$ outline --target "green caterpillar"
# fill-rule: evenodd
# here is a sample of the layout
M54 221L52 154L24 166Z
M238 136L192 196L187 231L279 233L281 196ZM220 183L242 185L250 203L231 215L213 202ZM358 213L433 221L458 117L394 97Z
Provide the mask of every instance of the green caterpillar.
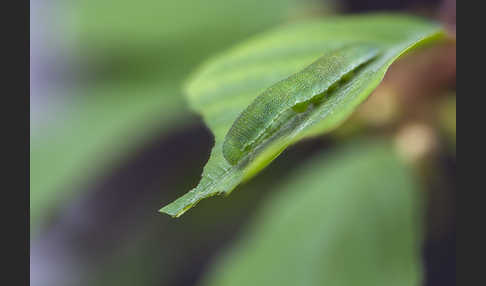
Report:
M287 120L298 113L305 112L310 104L319 102L324 96L337 88L342 82L350 79L353 75L353 71L374 59L379 54L380 50L377 46L365 44L346 45L325 55L301 71L273 85L256 98L238 117L226 135L223 147L223 155L230 164L235 165L238 161L249 153L260 143L282 125L280 121Z

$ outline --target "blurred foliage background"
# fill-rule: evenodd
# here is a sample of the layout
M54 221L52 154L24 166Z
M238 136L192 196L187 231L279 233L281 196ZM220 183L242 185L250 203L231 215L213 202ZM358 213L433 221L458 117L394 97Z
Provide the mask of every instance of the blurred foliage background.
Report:
M278 251L265 246L267 237L292 238L292 233L273 225L293 223L309 234L295 239L306 245L317 230L294 214L302 212L288 207L288 200L296 200L296 191L306 190L312 198L300 203L333 200L347 208L377 209L364 199L362 204L351 204L354 194L375 189L365 184L349 185L347 176L340 171L363 161L374 167L363 173L356 166L353 172L367 178L379 173L390 182L394 180L419 181L402 187L419 194L419 200L400 193L382 197L383 203L404 211L395 214L395 222L352 219L376 214L352 213L346 223L322 223L321 241L340 241L340 237L350 237L348 244L331 243L307 250L314 254L296 256L301 250L286 249L282 261L302 262L299 274L309 278L308 285L319 285L327 267L325 246L338 252L352 246L373 249L381 232L371 232L373 225L407 221L411 213L420 214L421 228L408 221L409 230L389 241L390 252L399 255L414 241L420 245L415 257L408 259L410 285L455 285L456 105L456 58L455 43L429 47L404 58L392 66L384 81L365 104L340 128L330 135L297 144L286 151L262 173L227 198L205 200L183 217L176 219L157 213L158 209L187 191L197 183L212 146L212 136L198 116L188 110L181 89L183 82L203 60L254 34L287 22L312 17L372 11L404 11L441 21L455 38L455 1L266 0L224 0L198 1L156 0L124 1L107 0L63 1L31 0L31 108L30 173L31 285L234 285L239 285L238 279L255 276L270 285L263 274L245 273L244 269L262 269ZM392 146L372 152L375 156L359 155L360 144L347 144L363 137ZM312 179L281 180L296 173L306 177L318 176L310 171L322 167L322 177L328 169L327 181L311 188ZM307 219L313 223L327 217L324 207L308 210ZM351 190L341 196L311 191L325 186L330 181L334 189ZM363 253L363 264L389 259ZM338 265L359 271L360 267L343 258ZM333 285L355 285L336 276ZM267 207L282 211L282 217L273 218ZM352 231L358 229L371 235L353 238ZM425 239L420 243L412 236L419 233L422 228ZM347 218L346 214L336 211L331 217ZM323 266L321 272L312 268L313 262ZM259 246L262 257L252 257ZM384 209L375 216L386 215L389 210ZM413 268L423 264L424 273ZM372 277L379 269L366 271ZM249 255L238 256L238 248ZM416 206L416 202L425 202L423 207ZM288 269L298 269L290 263Z

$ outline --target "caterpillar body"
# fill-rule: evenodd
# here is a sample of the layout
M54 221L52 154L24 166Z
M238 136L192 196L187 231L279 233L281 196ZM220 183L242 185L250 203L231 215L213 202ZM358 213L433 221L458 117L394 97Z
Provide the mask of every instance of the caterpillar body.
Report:
M337 88L339 84L350 79L354 71L378 56L380 50L377 46L360 44L341 47L323 56L301 71L273 85L261 94L243 111L235 121L226 135L223 145L223 156L231 165L235 165L257 145L265 139L283 124L280 122L298 113L305 112L310 104L320 102L328 94Z

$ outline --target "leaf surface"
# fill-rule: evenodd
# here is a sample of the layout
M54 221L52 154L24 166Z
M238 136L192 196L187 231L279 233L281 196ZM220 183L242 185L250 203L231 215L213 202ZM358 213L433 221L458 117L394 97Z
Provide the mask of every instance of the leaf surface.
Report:
M445 34L437 24L414 17L403 15L370 14L366 15L337 17L290 24L256 37L209 61L198 70L187 84L186 93L192 108L203 116L204 120L215 136L215 144L197 187L160 210L177 218L202 199L219 194L228 194L240 183L252 177L265 167L288 146L302 139L330 131L344 121L360 103L364 101L382 80L388 67L404 53L425 43L443 38ZM309 87L309 77L320 78L321 82L313 80L313 86L322 86L330 74L312 67L316 60L327 61L329 69L336 52L348 46L371 46L378 49L378 55L355 70L343 81L336 80L312 95L320 98L302 110L295 99ZM265 116L280 105L295 107L278 118ZM225 140L241 148L235 156L236 149L224 145ZM232 129L244 130L239 134L232 134ZM359 61L360 56L348 55L354 60ZM260 100L266 95L274 95L268 100ZM225 159L223 148L230 149ZM276 96L280 93L287 93L282 96Z

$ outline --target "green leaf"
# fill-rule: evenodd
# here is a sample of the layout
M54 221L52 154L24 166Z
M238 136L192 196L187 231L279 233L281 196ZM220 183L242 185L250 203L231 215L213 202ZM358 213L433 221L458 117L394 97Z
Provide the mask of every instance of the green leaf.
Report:
M202 199L219 194L228 194L241 182L249 179L266 166L288 146L304 138L328 132L342 123L382 80L388 67L405 52L431 41L443 38L445 34L437 24L406 15L368 14L369 15L335 17L290 24L254 38L209 61L198 70L188 84L186 90L191 107L201 114L215 136L215 144L198 186L160 211L178 217ZM331 70L332 59L339 50L348 47L370 46L378 49L378 55L371 60L359 63L357 69L343 77L337 77L329 84L324 84L330 74L322 71L327 67ZM230 129L244 130L237 139L243 140L236 144L246 149L228 161L223 155L223 142L235 138ZM351 59L341 65L342 71L353 66L353 61L361 61L360 53L347 53ZM307 90L311 89L303 107L297 105L299 95ZM280 104L286 108L280 113L267 111L277 109ZM329 65L320 68L314 61L318 60ZM275 101L261 99L272 94ZM280 92L286 92L285 96L274 96ZM248 127L250 121L260 122Z
M147 74L147 78L159 71L166 72L168 76L189 72L206 57L250 35L282 22L298 5L306 6L308 1L286 0L269 0L265 1L255 0L213 0L209 6L206 1L194 0L150 0L130 1L108 0L87 0L73 3L69 27L73 34L77 35L76 48L80 45L96 66L102 63L114 64L117 73L120 65L125 70Z
M281 190L271 195L238 241L213 264L202 285L223 285L311 285L344 286L350 285L373 286L379 285L416 286L421 284L421 205L418 188L411 173L395 155L388 144L362 141L347 147L334 154L321 154L299 168L277 186Z
M30 219L31 231L34 231L41 226L51 208L69 199L76 193L77 189L90 189L79 186L103 175L103 171L109 169L130 154L148 138L158 133L164 133L178 126L182 126L190 121L191 117L182 99L176 82L161 82L142 85L127 83L105 84L92 89L83 89L84 96L75 97L69 105L75 107L62 122L39 130L30 137Z

